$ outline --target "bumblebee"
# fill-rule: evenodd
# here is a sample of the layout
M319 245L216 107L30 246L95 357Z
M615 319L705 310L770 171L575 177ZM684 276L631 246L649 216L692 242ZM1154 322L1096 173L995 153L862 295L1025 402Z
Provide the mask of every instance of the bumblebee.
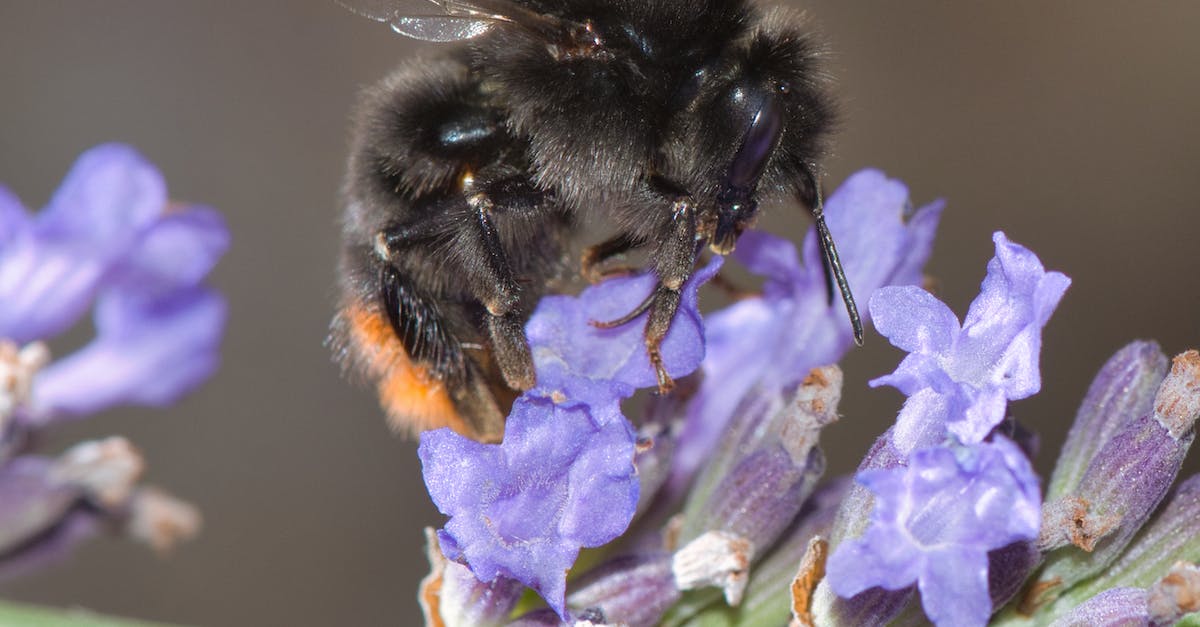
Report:
M461 43L437 57L407 63L365 93L354 119L352 145L342 196L344 210L340 308L330 334L336 355L347 367L373 380L394 427L419 430L445 426L482 441L498 441L511 400L536 383L524 325L539 298L566 276L568 249L586 215L606 219L614 233L583 251L581 273L593 282L616 270L611 261L631 251L644 250L658 286L641 305L609 326L645 319L645 346L663 392L672 387L658 350L680 301L680 290L705 248L727 255L757 216L760 200L784 197L795 199L813 214L832 296L837 287L861 344L861 323L823 215L818 173L836 115L820 63L823 51L793 12L761 9L742 0L339 0L348 8L418 40Z

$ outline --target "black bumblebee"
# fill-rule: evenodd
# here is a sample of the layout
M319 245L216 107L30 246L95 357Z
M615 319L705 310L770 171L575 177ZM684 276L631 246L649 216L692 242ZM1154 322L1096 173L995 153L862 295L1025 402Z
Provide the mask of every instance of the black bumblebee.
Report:
M702 247L726 255L755 220L760 198L790 196L804 204L814 216L831 285L840 290L861 343L861 325L822 213L818 168L833 123L834 109L820 64L822 51L793 12L761 9L741 0L339 0L357 13L388 23L400 34L428 41L470 41L432 59L408 63L367 92L357 114L343 196L345 207L341 310L332 328L338 358L374 380L394 425L419 429L448 426L484 442L501 439L505 412L516 394L536 383L523 327L539 297L565 274L567 243L584 213L606 217L616 233L584 251L581 272L593 281L614 270L608 262L627 252L644 249L659 285L649 298L627 316L604 324L625 324L646 313L645 343L663 391L672 386L658 351Z

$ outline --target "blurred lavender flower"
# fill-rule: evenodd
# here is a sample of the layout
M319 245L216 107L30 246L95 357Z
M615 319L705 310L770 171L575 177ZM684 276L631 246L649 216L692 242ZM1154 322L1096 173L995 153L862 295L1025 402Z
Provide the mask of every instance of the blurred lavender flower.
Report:
M545 299L527 327L540 385L515 403L502 445L482 445L443 430L422 436L421 454L430 493L450 522L430 540L433 571L420 592L430 625L737 625L986 624L1083 624L1098 621L1167 624L1191 611L1200 593L1200 476L1167 495L1200 414L1200 355L1179 356L1170 375L1156 345L1137 343L1114 356L1090 390L1044 500L1030 462L1031 436L1005 417L1007 404L1039 390L1040 334L1070 280L1044 268L1033 253L996 233L996 251L980 293L962 324L944 305L918 287L941 209L940 204L912 211L904 186L865 170L832 196L825 210L856 292L875 293L869 310L881 332L910 354L893 374L875 380L910 395L896 425L877 441L860 466L857 486L844 476L818 484L826 466L819 433L836 419L843 377L835 364L852 341L840 307L830 303L811 232L802 258L790 243L759 233L745 233L733 258L766 278L761 292L700 320L695 291L719 268L719 259L693 278L662 354L679 385L671 395L655 397L633 425L623 415L619 402L656 381L644 354L640 324L602 331L587 323L622 315L652 289L649 276L619 279L590 288L580 296ZM551 607L533 610L519 600L522 586L534 588Z
M165 406L200 384L215 370L226 311L224 299L202 282L228 246L229 234L219 214L205 207L170 207L162 176L130 147L108 143L83 153L45 209L31 216L7 189L0 189L0 378L0 463L0 576L19 572L65 550L103 526L114 524L128 535L163 549L195 532L200 522L195 508L160 491L136 486L144 466L139 453L122 437L79 444L55 459L29 454L37 433L63 420L76 419L122 404ZM45 342L76 324L94 306L95 339L77 351L51 363Z

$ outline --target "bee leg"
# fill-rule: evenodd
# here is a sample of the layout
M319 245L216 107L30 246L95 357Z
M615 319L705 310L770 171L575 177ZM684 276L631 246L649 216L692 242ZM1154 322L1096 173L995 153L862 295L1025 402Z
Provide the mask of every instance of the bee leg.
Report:
M373 249L377 257L382 261L389 262L397 255L417 242L427 241L447 232L448 227L444 220L428 219L414 221L410 223L398 223L389 225L376 233L373 242Z
M610 259L639 247L645 242L627 233L621 233L599 244L585 248L581 258L581 275L592 284L598 283L609 277L626 275L635 272L636 268L624 265L606 268L601 267Z
M468 314L459 305L441 303L391 266L385 264L380 270L378 288L393 337L384 339L375 334L369 319L352 311L348 318L369 350L360 356L369 372L376 378L381 400L395 426L422 429L450 426L460 433L482 441L499 441L503 435L504 416L478 365L463 353L464 346L450 328ZM403 351L392 350L388 345L397 340Z
M466 374L461 344L449 330L437 302L420 293L415 285L389 265L384 265L379 274L380 292L389 323L409 356L413 359L430 366L435 377L460 382Z
M655 262L655 271L659 280L649 304L649 314L644 332L645 344L650 361L655 370L659 392L667 394L674 386L674 382L667 372L661 353L661 346L680 303L682 287L693 272L697 251L696 239L697 223L696 209L689 195L677 196L672 205L672 220L667 238L660 244Z
M478 192L470 195L467 200L477 227L475 234L478 238L476 242L482 258L482 263L474 264L467 276L470 290L487 310L487 327L496 361L507 384L513 389L526 390L536 384L532 357L524 331L524 317L520 309L520 289L513 275L512 269L493 220L494 202L487 193Z

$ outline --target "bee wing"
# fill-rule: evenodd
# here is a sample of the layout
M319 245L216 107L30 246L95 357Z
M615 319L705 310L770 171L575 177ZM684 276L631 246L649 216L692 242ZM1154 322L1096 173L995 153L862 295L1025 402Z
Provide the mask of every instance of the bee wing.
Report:
M396 33L422 41L445 42L464 40L479 36L497 24L502 22L513 23L542 34L562 32L566 27L555 18L537 13L517 4L512 0L336 0L340 5L364 17L389 24Z

